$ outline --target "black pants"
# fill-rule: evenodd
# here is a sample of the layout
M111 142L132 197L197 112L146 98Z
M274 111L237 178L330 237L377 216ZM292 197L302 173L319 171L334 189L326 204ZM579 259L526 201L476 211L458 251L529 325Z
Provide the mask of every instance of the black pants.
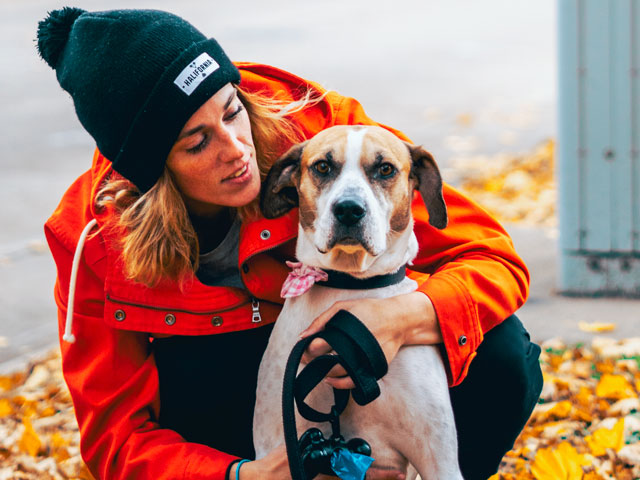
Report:
M461 384L449 390L458 432L460 466L465 480L485 480L496 472L505 453L511 449L514 442L529 418L541 392L543 382L539 361L540 348L530 341L529 335L517 317L513 315L487 333L477 351L477 356L472 362L467 376Z
M189 441L200 443L246 458L254 458L252 435L252 423L258 367L272 329L271 325L256 329L219 335L187 337L177 336L155 340L152 345L159 374L161 403L159 423L163 427L175 430ZM504 454L508 451L529 417L542 388L542 377L538 361L540 348L529 341L529 336L518 319L512 316L486 334L470 367L468 377L458 386L450 390L459 439L459 460L465 480L486 479L496 471Z

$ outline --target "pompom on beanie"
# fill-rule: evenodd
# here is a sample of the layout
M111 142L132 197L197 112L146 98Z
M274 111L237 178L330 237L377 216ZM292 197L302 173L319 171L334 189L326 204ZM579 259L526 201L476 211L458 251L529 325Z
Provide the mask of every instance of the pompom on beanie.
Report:
M214 39L208 39L188 22L170 13L153 10L118 10L99 12L88 12L78 8L67 7L52 12L39 23L37 39L38 50L41 56L55 71L61 87L71 95L79 120L94 139L101 152L111 161L115 170L131 181L143 192L149 190L162 174L168 154L188 119L213 95L228 83L240 84L240 73Z

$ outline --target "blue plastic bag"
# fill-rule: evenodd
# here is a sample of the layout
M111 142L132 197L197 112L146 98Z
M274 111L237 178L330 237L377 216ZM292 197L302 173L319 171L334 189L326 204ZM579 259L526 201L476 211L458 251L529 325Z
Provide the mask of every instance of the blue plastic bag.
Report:
M375 459L368 456L351 452L345 448L341 448L335 451L334 451L331 457L331 467L338 477L343 480L364 480L367 471Z

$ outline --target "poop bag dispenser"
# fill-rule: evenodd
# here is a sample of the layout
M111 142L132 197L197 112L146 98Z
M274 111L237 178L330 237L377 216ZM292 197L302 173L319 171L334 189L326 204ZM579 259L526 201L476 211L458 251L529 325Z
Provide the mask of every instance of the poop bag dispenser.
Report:
M331 457L331 467L338 477L342 480L364 480L367 471L373 462L375 460L369 456L352 452L347 449L342 448L334 451Z

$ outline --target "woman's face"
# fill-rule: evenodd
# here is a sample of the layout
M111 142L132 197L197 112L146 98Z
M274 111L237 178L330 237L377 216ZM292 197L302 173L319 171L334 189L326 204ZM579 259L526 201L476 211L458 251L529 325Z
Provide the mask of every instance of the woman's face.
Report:
M238 207L246 205L256 198L260 189L260 178L248 114L237 96L236 90L231 84L227 84L214 95L192 115L183 128L167 159L167 167L172 174L190 213L202 216L211 216L216 214L224 207Z

